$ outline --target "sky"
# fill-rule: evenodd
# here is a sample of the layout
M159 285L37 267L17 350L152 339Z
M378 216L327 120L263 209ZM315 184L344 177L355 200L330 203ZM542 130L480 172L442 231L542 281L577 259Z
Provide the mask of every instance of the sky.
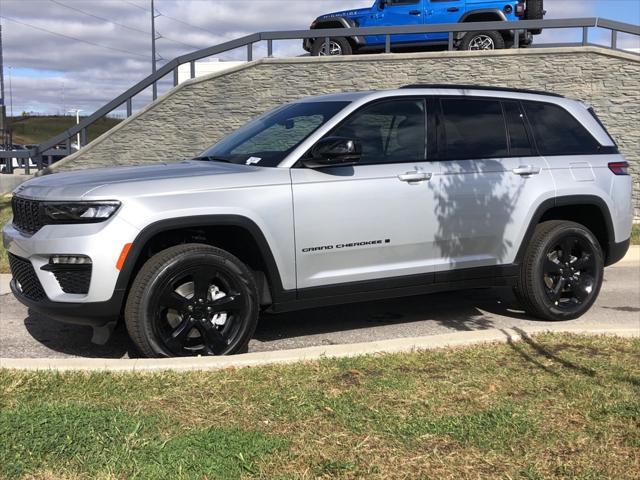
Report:
M73 108L82 109L84 115L92 112L148 75L151 70L150 0L0 0L0 17L4 57L6 109L19 116L23 111L51 114L62 114ZM321 14L345 9L371 6L372 0L156 0L156 28L161 37L157 42L160 65L179 55L258 31L306 29L314 18ZM596 16L640 25L640 0L546 0L547 18L587 17ZM537 42L579 41L581 32L548 31L535 38ZM284 41L275 43L275 56L301 55L300 41ZM618 41L626 47L640 48L640 40L623 34ZM134 110L149 102L150 92L145 92L134 99ZM242 59L245 49L225 55L223 59ZM600 31L593 34L593 40L608 41L608 32ZM266 44L255 48L254 59L265 55ZM170 88L171 79L160 85L160 91Z

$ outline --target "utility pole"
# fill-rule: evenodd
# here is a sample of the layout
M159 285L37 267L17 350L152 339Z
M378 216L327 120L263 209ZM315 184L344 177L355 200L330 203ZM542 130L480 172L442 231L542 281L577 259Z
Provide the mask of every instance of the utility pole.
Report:
M156 15L154 5L154 0L151 0L151 23L152 45L152 73L155 74L156 72L156 42L155 21ZM153 90L153 100L155 101L157 98L157 84L155 81L152 88Z
M8 133L6 114L5 98L4 77L3 53L2 38L2 26L0 23L0 132L1 138L0 143L2 147L6 146Z
M14 117L13 116L13 107L12 88L12 67L10 66L8 67L9 71L9 86L10 106L10 118Z

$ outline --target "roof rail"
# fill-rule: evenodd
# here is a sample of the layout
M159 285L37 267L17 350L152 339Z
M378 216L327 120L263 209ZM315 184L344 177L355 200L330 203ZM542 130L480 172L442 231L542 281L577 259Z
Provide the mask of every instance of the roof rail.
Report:
M535 90L490 86L474 85L458 84L413 84L400 87L400 89L457 89L470 90L493 91L510 92L534 94L565 98L564 96L556 93Z

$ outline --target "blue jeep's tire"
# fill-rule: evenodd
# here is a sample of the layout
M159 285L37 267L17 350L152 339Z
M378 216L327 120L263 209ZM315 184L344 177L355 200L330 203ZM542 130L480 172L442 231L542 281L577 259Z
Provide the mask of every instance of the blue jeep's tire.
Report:
M343 37L332 37L330 40L330 49L329 56L342 55L351 55L353 52L351 45L347 39ZM318 38L314 40L311 50L311 56L326 56L325 47L325 38Z
M498 31L483 31L481 32L469 32L463 37L459 47L460 50L470 50L474 51L479 50L490 50L503 49L506 47L504 38Z

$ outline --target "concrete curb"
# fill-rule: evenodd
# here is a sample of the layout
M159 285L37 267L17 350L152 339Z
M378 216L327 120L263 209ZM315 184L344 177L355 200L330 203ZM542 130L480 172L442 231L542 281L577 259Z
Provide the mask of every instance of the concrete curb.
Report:
M549 325L544 327L525 327L521 329L497 329L459 332L422 337L395 339L347 345L320 346L289 350L251 353L227 357L176 358L164 359L88 359L82 358L60 359L16 359L0 358L0 368L34 371L139 372L180 371L208 371L244 367L294 363L304 361L312 361L327 358L340 358L374 354L408 352L449 347L460 347L488 343L504 343L521 340L525 336L548 332L616 336L628 338L640 338L640 324L635 328L606 327L585 324L570 326Z

